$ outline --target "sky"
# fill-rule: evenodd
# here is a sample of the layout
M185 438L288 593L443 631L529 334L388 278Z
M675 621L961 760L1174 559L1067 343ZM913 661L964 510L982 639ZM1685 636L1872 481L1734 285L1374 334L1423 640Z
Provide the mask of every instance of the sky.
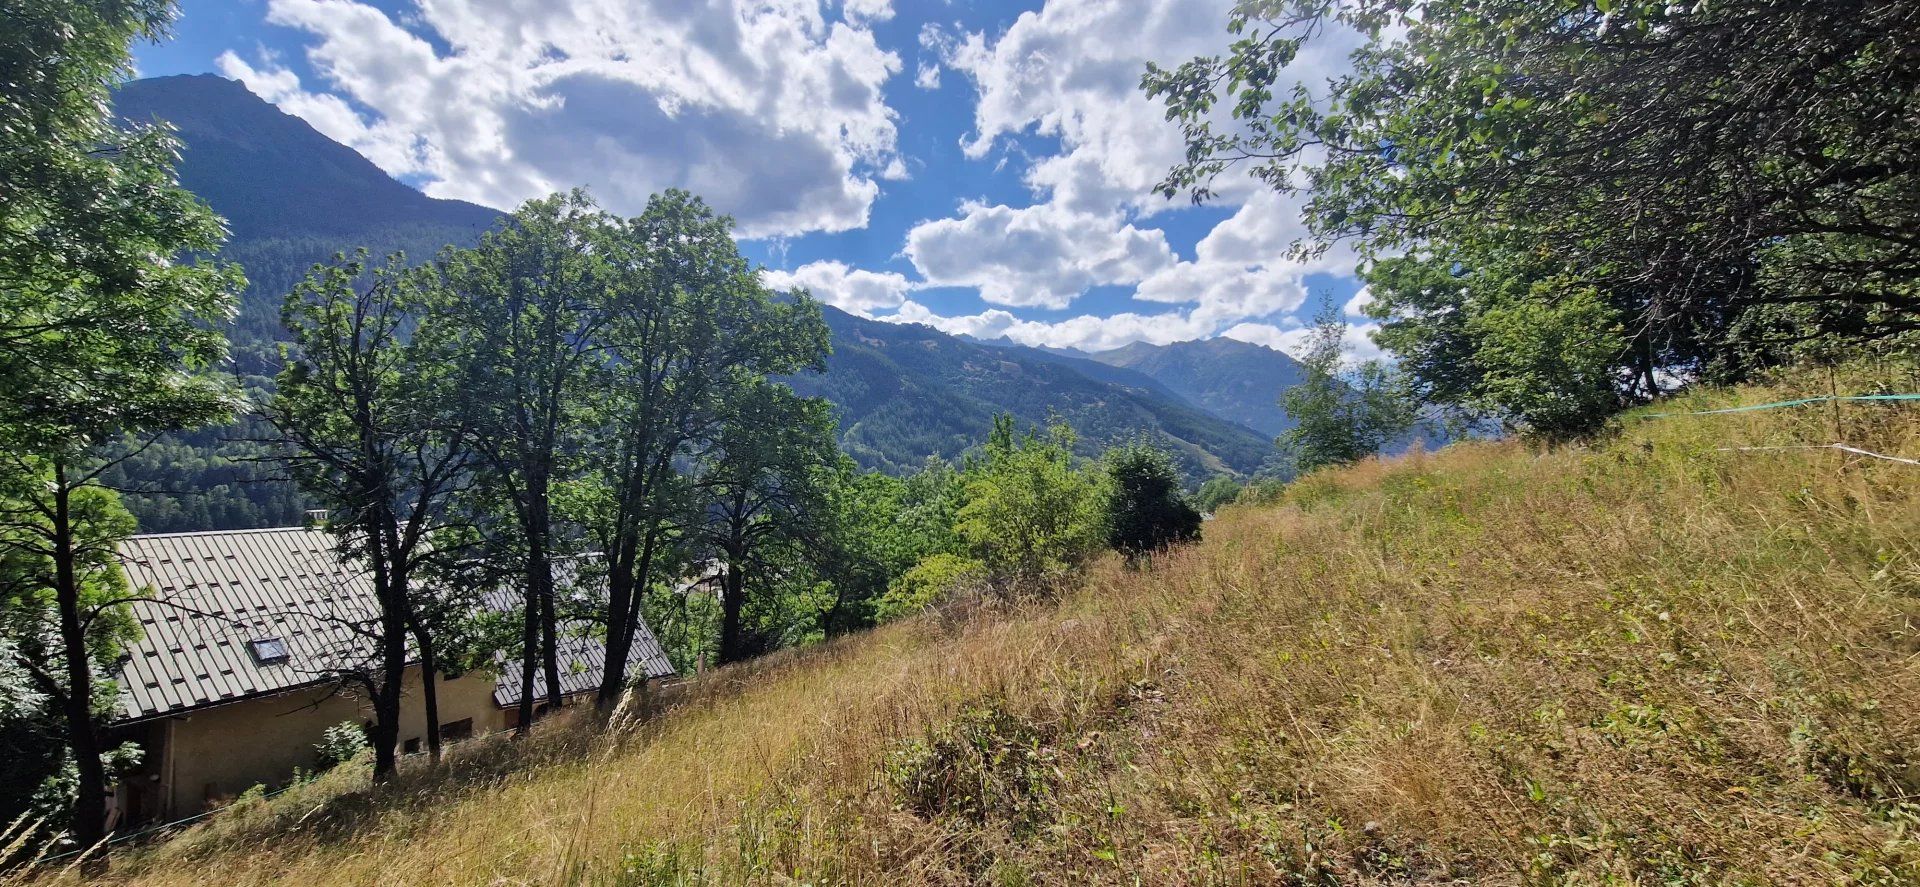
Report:
M140 76L214 72L231 78L426 193L510 210L523 200L582 185L608 210L635 215L658 190L685 187L735 219L742 250L777 288L804 286L819 300L874 319L928 324L949 333L1095 351L1143 340L1159 344L1222 335L1297 352L1315 312L1331 302L1350 315L1349 355L1376 357L1351 254L1339 248L1308 262L1289 258L1289 245L1304 232L1298 202L1235 176L1204 206L1152 191L1184 150L1177 130L1137 87L1148 60L1166 65L1227 50L1229 0L1047 0L1035 2L837 0L184 0L171 40L135 50ZM1336 36L1311 47L1290 75L1314 88L1344 70L1351 44Z

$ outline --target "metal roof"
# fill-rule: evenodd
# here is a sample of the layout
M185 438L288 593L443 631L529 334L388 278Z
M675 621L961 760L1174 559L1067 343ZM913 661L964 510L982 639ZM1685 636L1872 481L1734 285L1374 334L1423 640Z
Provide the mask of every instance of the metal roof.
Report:
M561 692L566 695L598 690L607 656L605 646L601 639L568 634L563 630L556 645L556 654ZM628 657L628 674L637 674L643 667L650 678L670 677L676 674L666 654L646 625L642 622L637 628L633 648ZM521 700L522 678L519 661L503 661L493 696L496 704L502 707L517 706ZM536 663L534 695L537 702L547 694L543 668Z
M121 691L116 713L119 720L139 720L324 683L370 662L376 646L371 629L379 613L370 578L356 566L340 561L332 534L320 528L273 529L138 535L125 540L118 549L130 584L150 596L129 605L143 635L128 647L117 677ZM572 693L597 687L604 663L604 646L597 640L562 630L563 692ZM659 678L675 672L651 631L640 625L629 667ZM506 706L518 700L518 663L504 660L494 698ZM286 658L256 656L251 642L276 638L284 641ZM519 592L506 592L507 597L517 606Z

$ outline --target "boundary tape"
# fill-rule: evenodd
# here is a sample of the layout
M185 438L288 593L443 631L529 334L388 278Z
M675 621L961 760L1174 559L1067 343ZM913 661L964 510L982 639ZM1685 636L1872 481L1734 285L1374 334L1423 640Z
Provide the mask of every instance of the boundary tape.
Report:
M1726 447L1716 448L1715 452L1738 452L1829 449L1910 465L1920 466L1920 460L1877 453L1839 443L1829 444Z

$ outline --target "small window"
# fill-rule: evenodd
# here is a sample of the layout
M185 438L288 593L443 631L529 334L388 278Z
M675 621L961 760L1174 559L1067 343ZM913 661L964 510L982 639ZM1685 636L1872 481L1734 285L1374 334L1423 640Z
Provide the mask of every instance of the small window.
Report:
M473 733L473 723L471 717L440 725L440 736L443 742L463 741L472 737Z
M405 740L403 747L403 754L411 755L420 753L421 747L421 739L417 737Z
M249 641L249 647L256 661L261 665L282 663L289 659L289 652L285 641L277 636Z

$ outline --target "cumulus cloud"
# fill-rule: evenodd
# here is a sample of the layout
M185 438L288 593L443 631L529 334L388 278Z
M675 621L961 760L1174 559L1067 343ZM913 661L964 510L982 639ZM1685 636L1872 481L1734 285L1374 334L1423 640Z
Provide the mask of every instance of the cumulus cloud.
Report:
M1105 217L1082 214L1051 203L1022 208L967 202L958 217L924 222L909 231L904 253L930 285L975 287L986 302L1007 306L1064 308L1093 285L1134 284L1175 261L1162 232L1140 228Z
M358 0L268 0L268 21L310 33L308 60L324 84L307 84L269 57L222 56L220 69L396 174L415 176L430 194L504 207L564 187L587 184L610 209L636 211L650 193L672 186L689 188L739 220L742 235L753 237L863 228L883 174L899 173L895 113L885 104L881 85L902 67L898 55L880 48L865 24L890 17L891 6L877 0L845 0L837 22L818 3L703 0L685 3L637 3L624 0L431 0L400 21Z
M762 270L763 281L772 289L784 291L799 287L806 288L815 299L846 311L869 317L875 309L900 308L913 285L905 276L894 272L877 272L852 268L837 260L811 262L790 271L769 269Z
M1359 291L1344 304L1343 311L1349 317L1359 318L1367 316L1366 309L1373 301L1373 297L1368 288L1363 286Z
M1056 0L1023 15L999 35L922 28L921 47L967 78L977 92L973 131L962 143L965 154L979 161L1003 147L995 169L1012 157L1028 159L1023 177L1038 201L1024 208L964 203L956 217L924 222L910 231L905 253L931 284L977 287L985 301L998 306L1063 308L1093 285L1135 285L1135 300L1178 307L1168 311L1033 322L999 309L968 316L942 317L915 302L904 303L898 316L951 331L1056 346L1107 347L1137 340L1165 342L1215 335L1236 324L1272 327L1271 318L1298 310L1306 298L1305 276L1315 273L1352 274L1355 256L1344 248L1309 256L1294 255L1293 244L1306 234L1300 203L1242 178L1219 182L1221 200L1236 210L1198 242L1191 261L1172 256L1163 234L1143 224L1143 217L1186 205L1155 196L1152 188L1185 153L1178 130L1164 120L1164 108L1138 91L1139 79L1148 60L1168 65L1225 50L1231 0ZM1354 35L1338 34L1311 44L1291 73L1293 80L1316 85L1344 70ZM1030 158L1030 134L1058 140L1055 152Z
M860 22L880 22L890 20L894 14L890 0L844 0L842 7L848 20Z
M1001 138L1029 133L1060 138L1064 150L1029 167L1027 182L1050 199L1082 212L1101 212L1119 206L1149 213L1177 205L1152 194L1152 189L1185 152L1178 130L1164 119L1164 105L1148 98L1137 88L1147 61L1174 66L1195 56L1221 53L1231 39L1224 29L1233 0L1084 0L1072 3L1055 0L1037 12L1023 13L1003 35L970 34L947 51L948 64L969 76L979 92L974 131L964 146L969 156L984 157ZM1297 81L1318 86L1347 67L1347 55L1358 43L1356 36L1337 30L1308 45L1280 90ZM1236 200L1258 189L1239 178L1220 182L1223 195Z
M915 301L907 300L896 313L876 319L892 322L924 324L951 334L990 339L1005 337L1019 344L1100 351L1143 340L1161 344L1203 337L1208 333L1204 325L1177 311L1160 314L1123 313L1106 316L1083 315L1054 322L1024 320L1005 310L990 309L975 315L943 316Z
M1299 325L1283 327L1262 323L1241 323L1221 332L1222 336L1261 345L1284 352L1296 358L1305 358L1313 328ZM1377 323L1348 325L1342 340L1342 350L1345 361L1354 363L1387 358L1387 354L1371 337L1380 328Z

